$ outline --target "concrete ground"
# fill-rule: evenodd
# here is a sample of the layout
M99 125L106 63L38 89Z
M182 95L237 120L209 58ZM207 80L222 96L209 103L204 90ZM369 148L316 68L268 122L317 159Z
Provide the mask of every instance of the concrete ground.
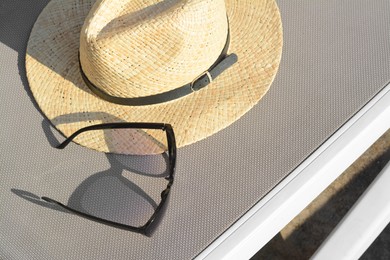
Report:
M390 130L389 130L379 139L352 165L330 186L324 191L308 206L276 235L272 240L255 255L251 260L266 259L309 259L333 229L357 200L360 196L390 159ZM373 259L377 260L386 259L390 259L390 226L389 224L360 259Z

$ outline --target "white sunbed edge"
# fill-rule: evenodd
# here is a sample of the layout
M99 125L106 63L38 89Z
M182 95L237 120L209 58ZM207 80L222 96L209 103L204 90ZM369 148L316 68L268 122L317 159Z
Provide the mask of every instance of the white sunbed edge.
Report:
M290 221L309 204L383 134L390 128L390 83L383 89L312 154L304 161L259 202L195 258L198 259L248 259L252 256L270 240Z

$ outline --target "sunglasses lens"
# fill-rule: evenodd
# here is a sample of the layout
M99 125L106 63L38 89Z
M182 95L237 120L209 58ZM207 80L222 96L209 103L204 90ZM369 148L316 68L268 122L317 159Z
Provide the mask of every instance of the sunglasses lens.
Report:
M132 226L141 226L147 222L154 212L156 207L159 202L155 200L140 187L134 183L123 179L123 177L111 174L108 176L103 176L100 178L95 180L85 191L78 202L79 208L77 209L76 204L73 208L94 216L114 222Z

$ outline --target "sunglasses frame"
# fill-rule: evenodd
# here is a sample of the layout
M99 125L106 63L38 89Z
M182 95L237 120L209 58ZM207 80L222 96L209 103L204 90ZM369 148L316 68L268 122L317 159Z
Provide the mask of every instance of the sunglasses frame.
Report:
M67 206L62 203L47 197L41 197L41 199L47 202L55 204L78 216L82 217L107 225L114 227L147 235L151 232L150 228L157 221L158 217L162 212L163 207L166 203L174 180L174 175L176 163L176 144L174 132L172 127L170 124L160 123L135 123L119 122L117 123L109 123L93 125L82 128L78 130L61 143L55 148L63 149L77 136L82 133L88 131L110 129L134 129L138 128L145 129L159 129L166 132L168 147L167 151L169 156L168 163L168 169L169 175L165 178L168 182L167 187L161 193L161 200L153 214L145 224L141 226L133 226L120 223L97 217L80 211Z

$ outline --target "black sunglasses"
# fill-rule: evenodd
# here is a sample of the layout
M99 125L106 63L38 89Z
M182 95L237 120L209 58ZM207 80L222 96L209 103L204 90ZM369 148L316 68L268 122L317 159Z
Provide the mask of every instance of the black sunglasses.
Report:
M174 175L176 160L176 144L174 132L172 127L170 124L158 123L129 123L122 122L116 123L99 124L86 127L80 129L67 138L67 139L55 148L61 149L65 148L76 136L84 132L93 130L116 129L153 129L162 130L166 132L168 148L167 152L168 154L168 176L165 178L168 182L166 189L161 192L161 200L155 209L153 214L145 224L137 227L124 224L97 217L71 208L53 199L46 197L40 198L47 202L55 204L79 216L104 224L118 228L140 233L148 236L152 231L150 230L162 213L164 206L167 202L169 193L174 180Z

